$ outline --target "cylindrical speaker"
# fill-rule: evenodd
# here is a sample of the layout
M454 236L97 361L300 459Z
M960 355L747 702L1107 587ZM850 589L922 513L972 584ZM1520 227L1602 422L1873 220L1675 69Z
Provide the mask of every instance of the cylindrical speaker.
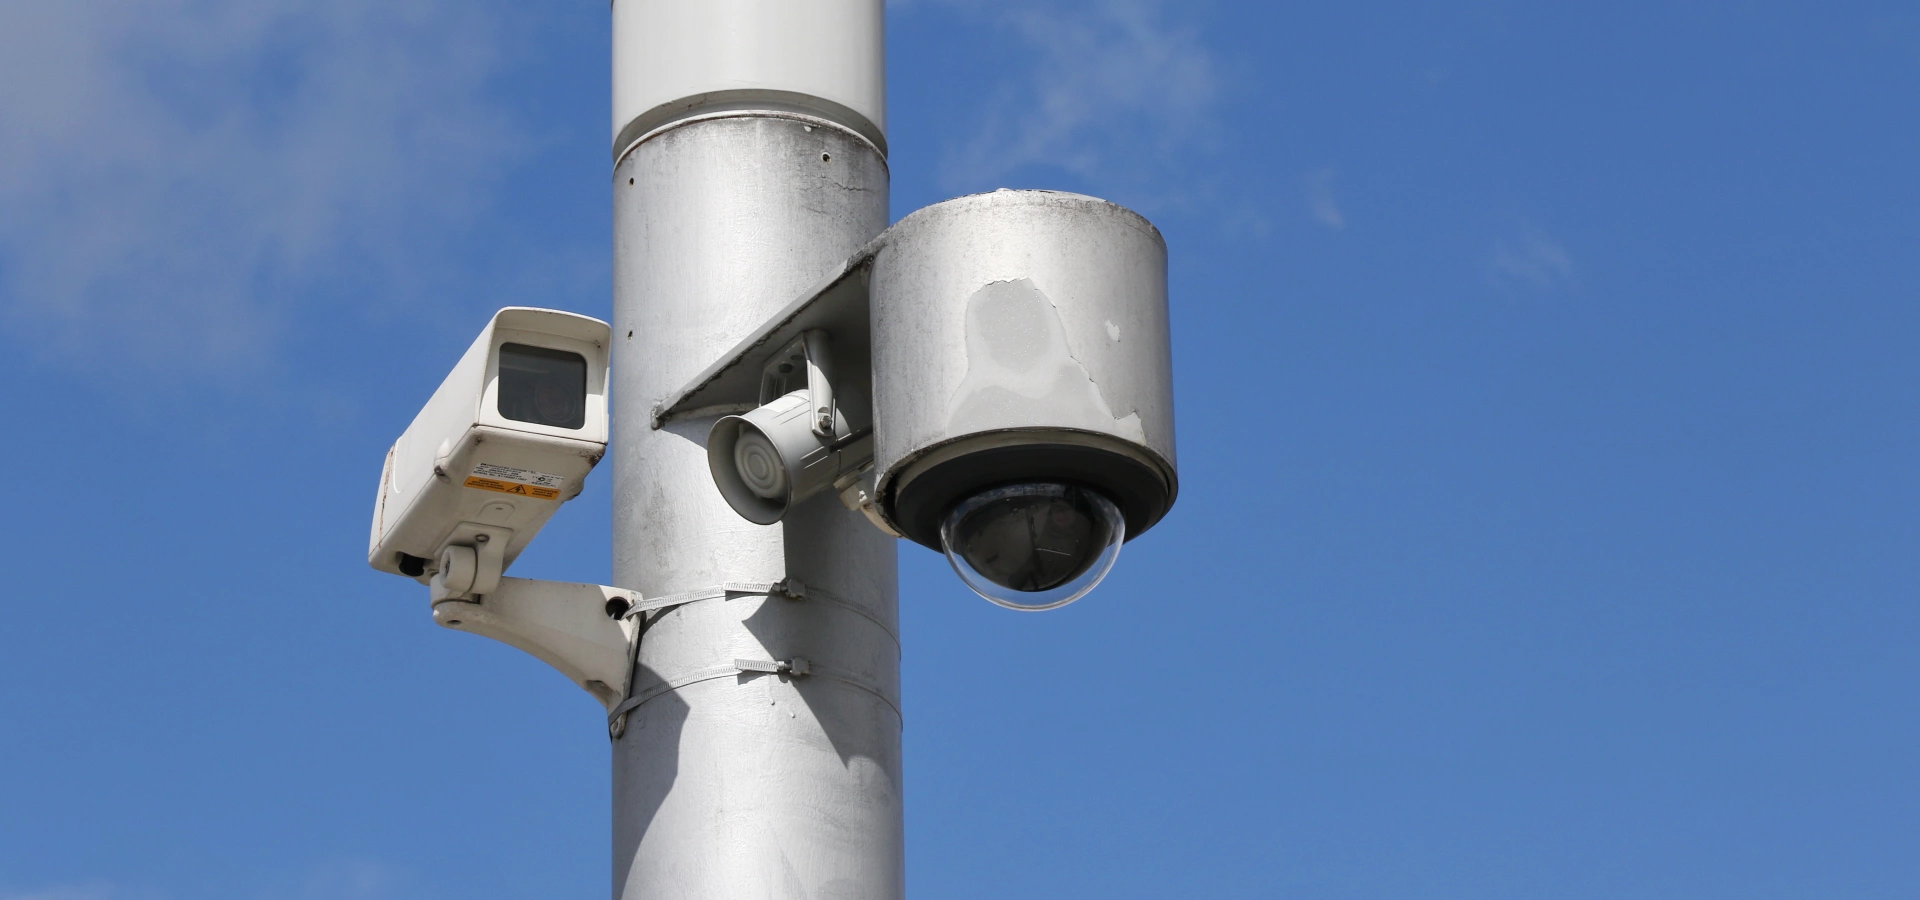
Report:
M709 468L722 495L740 516L760 525L780 521L790 507L832 486L837 479L865 464L870 455L870 442L865 435L841 441L824 440L813 431L813 413L806 390L791 392L742 415L724 416L713 425L707 441ZM835 410L836 433L849 434L845 417Z

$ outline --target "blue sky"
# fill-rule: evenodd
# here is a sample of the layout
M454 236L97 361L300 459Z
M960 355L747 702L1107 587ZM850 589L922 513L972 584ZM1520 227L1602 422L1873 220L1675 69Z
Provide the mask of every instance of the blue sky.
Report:
M1170 242L1182 497L1089 599L1047 615L1013 615L972 596L930 551L901 549L910 889L916 897L1910 898L1920 893L1919 539L1920 11L1902 3L1342 3L910 0L889 7L893 212L996 186L1075 189L1136 207ZM0 5L0 374L11 437L0 448L11 485L0 623L0 900L349 900L603 896L608 884L607 750L596 703L530 657L432 625L422 588L366 568L363 543L381 455L495 307L522 303L609 314L606 6L441 0L14 0ZM601 472L514 569L529 578L607 579L607 486Z

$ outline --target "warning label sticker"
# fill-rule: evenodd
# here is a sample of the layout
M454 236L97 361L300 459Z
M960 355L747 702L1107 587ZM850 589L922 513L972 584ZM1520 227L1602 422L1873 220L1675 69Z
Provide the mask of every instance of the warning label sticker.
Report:
M464 483L467 487L546 500L557 498L565 481L564 477L523 469L482 463L477 465Z

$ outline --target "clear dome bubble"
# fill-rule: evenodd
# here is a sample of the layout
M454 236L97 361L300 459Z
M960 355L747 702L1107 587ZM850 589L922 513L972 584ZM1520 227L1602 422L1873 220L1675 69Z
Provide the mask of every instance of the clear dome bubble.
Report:
M1091 591L1112 569L1125 538L1125 521L1115 505L1100 493L1075 486L1053 483L1030 483L991 488L960 502L947 516L941 527L942 544L951 565L969 587L993 603L1016 610L1035 611L1062 607Z

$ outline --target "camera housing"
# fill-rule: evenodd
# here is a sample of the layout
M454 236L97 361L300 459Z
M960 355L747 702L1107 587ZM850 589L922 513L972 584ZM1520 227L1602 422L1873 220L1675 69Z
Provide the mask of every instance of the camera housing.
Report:
M883 516L907 539L943 551L942 524L957 507L987 492L1018 484L1090 489L1113 504L1123 517L1125 540L1148 531L1169 510L1177 494L1164 240L1147 220L1117 204L1073 193L1003 190L951 200L921 209L895 225L873 258L871 280L877 494Z
M652 411L652 426L721 413L708 438L708 458L717 489L744 518L764 525L779 520L789 506L831 484L845 504L886 532L946 553L961 577L990 600L1018 609L1054 608L1086 593L1111 566L1120 544L1148 531L1168 512L1177 495L1165 243L1156 228L1136 213L1104 200L1071 193L1003 190L941 202L910 214L841 264ZM805 395L768 389L767 367L800 362L813 334L829 336L833 365L813 369ZM856 411L847 399L869 397L871 410ZM1024 537L1008 524L1023 518L1032 526ZM861 443L870 423L871 460ZM820 403L822 387L830 388L834 403Z
M560 506L580 493L586 476L605 453L608 431L606 396L611 328L599 319L555 310L511 306L497 312L387 454L374 512L367 560L373 568L435 585L435 600L486 594Z
M1041 611L1067 605L1092 590L1111 571L1125 538L1125 521L1116 506L1099 491L1064 483L1027 482L991 488L971 495L950 510L941 527L941 541L952 568L970 588L997 605L1021 611Z

